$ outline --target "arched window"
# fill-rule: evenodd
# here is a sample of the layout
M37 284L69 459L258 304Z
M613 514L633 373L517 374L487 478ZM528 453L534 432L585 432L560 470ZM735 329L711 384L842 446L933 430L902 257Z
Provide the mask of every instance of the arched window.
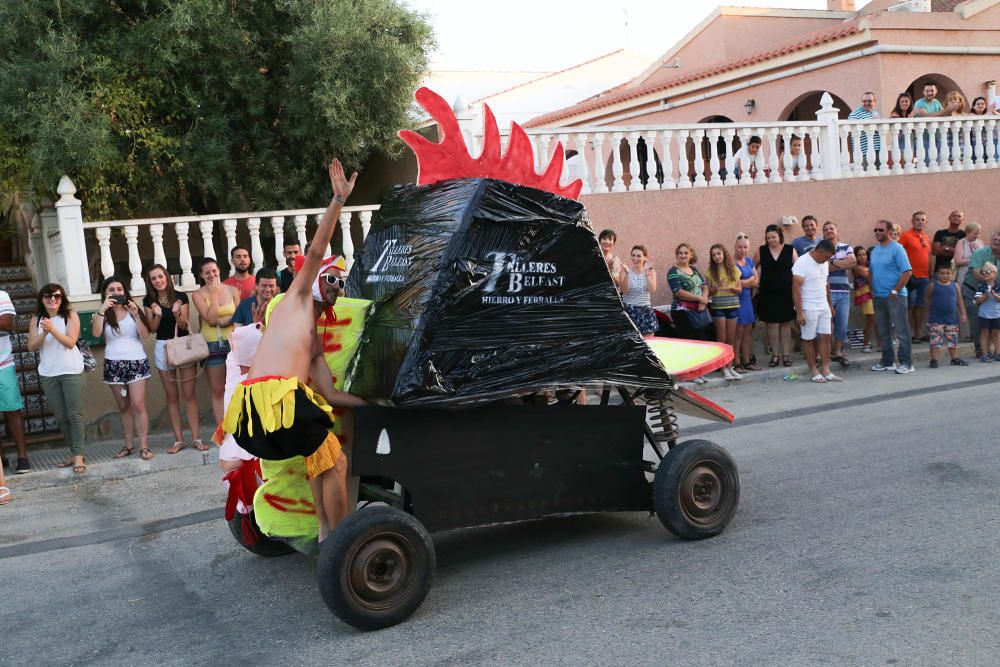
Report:
M817 121L816 114L821 106L821 98L825 91L809 91L798 96L786 106L779 117L780 121ZM834 107L839 110L838 117L842 119L846 119L853 107L842 98L830 92L833 99Z

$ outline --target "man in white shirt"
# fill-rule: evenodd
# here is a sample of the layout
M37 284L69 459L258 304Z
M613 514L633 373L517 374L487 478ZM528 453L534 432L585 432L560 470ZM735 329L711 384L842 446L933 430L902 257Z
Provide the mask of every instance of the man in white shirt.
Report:
M793 300L801 333L804 354L810 369L811 381L817 383L838 382L843 380L830 371L830 339L833 308L831 301L828 279L829 275L829 261L835 255L836 246L830 239L823 239L809 252L800 257L793 266ZM821 367L817 369L817 338L819 350Z

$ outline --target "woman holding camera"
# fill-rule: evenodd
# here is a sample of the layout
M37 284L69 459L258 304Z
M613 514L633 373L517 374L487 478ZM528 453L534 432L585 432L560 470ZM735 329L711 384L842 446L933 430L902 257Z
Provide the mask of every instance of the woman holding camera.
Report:
M86 461L83 450L85 443L85 423L83 401L85 387L83 354L76 346L80 333L80 320L78 315L71 307L64 288L55 282L42 287L37 298L36 311L29 324L27 346L29 351L37 351L39 356L37 370L43 391L70 451L70 459L58 465L62 467L72 466L74 474L86 473Z
M131 298L124 282L111 276L102 283L102 295L104 300L92 321L92 336L103 336L106 342L104 366L104 383L109 385L121 416L124 434L125 444L115 457L120 458L132 455L134 438L138 435L140 447L139 454L143 460L151 460L154 456L148 445L148 417L145 405L146 384L151 375L150 365L141 341L148 335L149 325L144 313Z

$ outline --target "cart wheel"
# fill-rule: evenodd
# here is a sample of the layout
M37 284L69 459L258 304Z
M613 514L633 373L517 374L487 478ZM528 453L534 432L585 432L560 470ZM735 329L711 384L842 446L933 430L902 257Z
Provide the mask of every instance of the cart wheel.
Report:
M671 449L660 463L655 475L653 487L653 504L658 518L669 531L681 538L692 540L710 537L720 534L732 517L738 504L740 492L738 471L728 452L720 446L707 440L689 440Z
M318 567L318 585L324 602L339 619L362 630L375 630L395 625L406 619L420 606L432 584L436 562L434 547L429 534L419 521L407 513L392 507L378 506L360 510L350 515L334 529L321 546Z
M266 557L272 557L286 555L294 552L293 548L284 542L263 535L255 521L253 512L245 515L237 512L233 519L227 522L234 537L239 544L249 551L259 556ZM245 528L254 532L258 536L253 544L249 544L244 533L244 521L250 524Z

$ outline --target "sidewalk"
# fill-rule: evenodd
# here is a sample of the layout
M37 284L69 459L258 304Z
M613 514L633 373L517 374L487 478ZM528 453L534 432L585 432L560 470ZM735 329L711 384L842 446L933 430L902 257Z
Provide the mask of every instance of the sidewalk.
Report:
M191 446L174 455L167 454L166 450L173 442L173 435L169 431L149 435L149 444L156 457L150 461L143 461L138 454L138 445L133 455L115 460L114 455L122 447L122 441L117 439L88 443L86 447L88 468L84 475L75 475L70 468L59 468L58 464L69 457L69 449L62 447L28 449L33 472L21 475L14 474L12 469L5 470L9 481L16 485L18 491L132 477L177 469L211 466L218 471L218 448L213 444L208 452L199 452ZM800 354L795 354L793 366L770 368L766 366L766 360L760 371L746 373L741 381L724 380L717 371L706 376L707 383L702 385L686 382L680 384L699 392L728 388L738 391L741 386L751 390L758 385L782 381L785 377L796 376L795 382L810 382L808 367ZM862 382L865 375L870 374L869 367L880 359L880 353L865 354L855 351L849 355L850 366L847 370L834 363L831 370L851 382ZM917 373L932 372L927 366L930 355L927 343L913 345L913 363ZM971 342L959 345L960 356L971 364L980 365L974 357ZM947 351L942 350L942 360L947 364Z
M761 370L742 373L743 380L724 380L719 372L714 372L704 376L708 383L699 385L689 382L680 383L684 386L699 392L726 387L736 387L781 381L787 376L795 376L794 382L810 382L809 368L800 352L792 355L793 366L788 367L780 366L773 368L767 367L768 355L758 356L758 365ZM880 360L881 356L879 352L864 354L859 351L852 351L848 353L849 367L845 369L838 362L831 363L831 371L846 379L847 374L860 379L863 373L871 373L870 367ZM930 352L927 342L912 345L912 359L915 372L933 372L928 367ZM960 357L971 365L980 363L973 355L973 346L971 342L962 342L958 348ZM942 349L940 359L943 366L948 364L948 350Z
M166 449L173 444L173 435L170 431L149 435L149 446L156 456L150 461L144 461L139 456L137 443L132 455L119 459L113 457L121 449L123 442L118 439L87 443L86 448L87 472L79 475L72 472L72 468L59 468L58 464L70 456L67 447L29 448L28 453L33 472L17 475L12 469L4 468L9 485L16 485L16 491L21 492L41 488L126 478L177 469L212 465L218 471L218 447L211 443L210 451L201 452L190 446L175 455L166 454ZM8 454L8 461L13 462L13 456Z

